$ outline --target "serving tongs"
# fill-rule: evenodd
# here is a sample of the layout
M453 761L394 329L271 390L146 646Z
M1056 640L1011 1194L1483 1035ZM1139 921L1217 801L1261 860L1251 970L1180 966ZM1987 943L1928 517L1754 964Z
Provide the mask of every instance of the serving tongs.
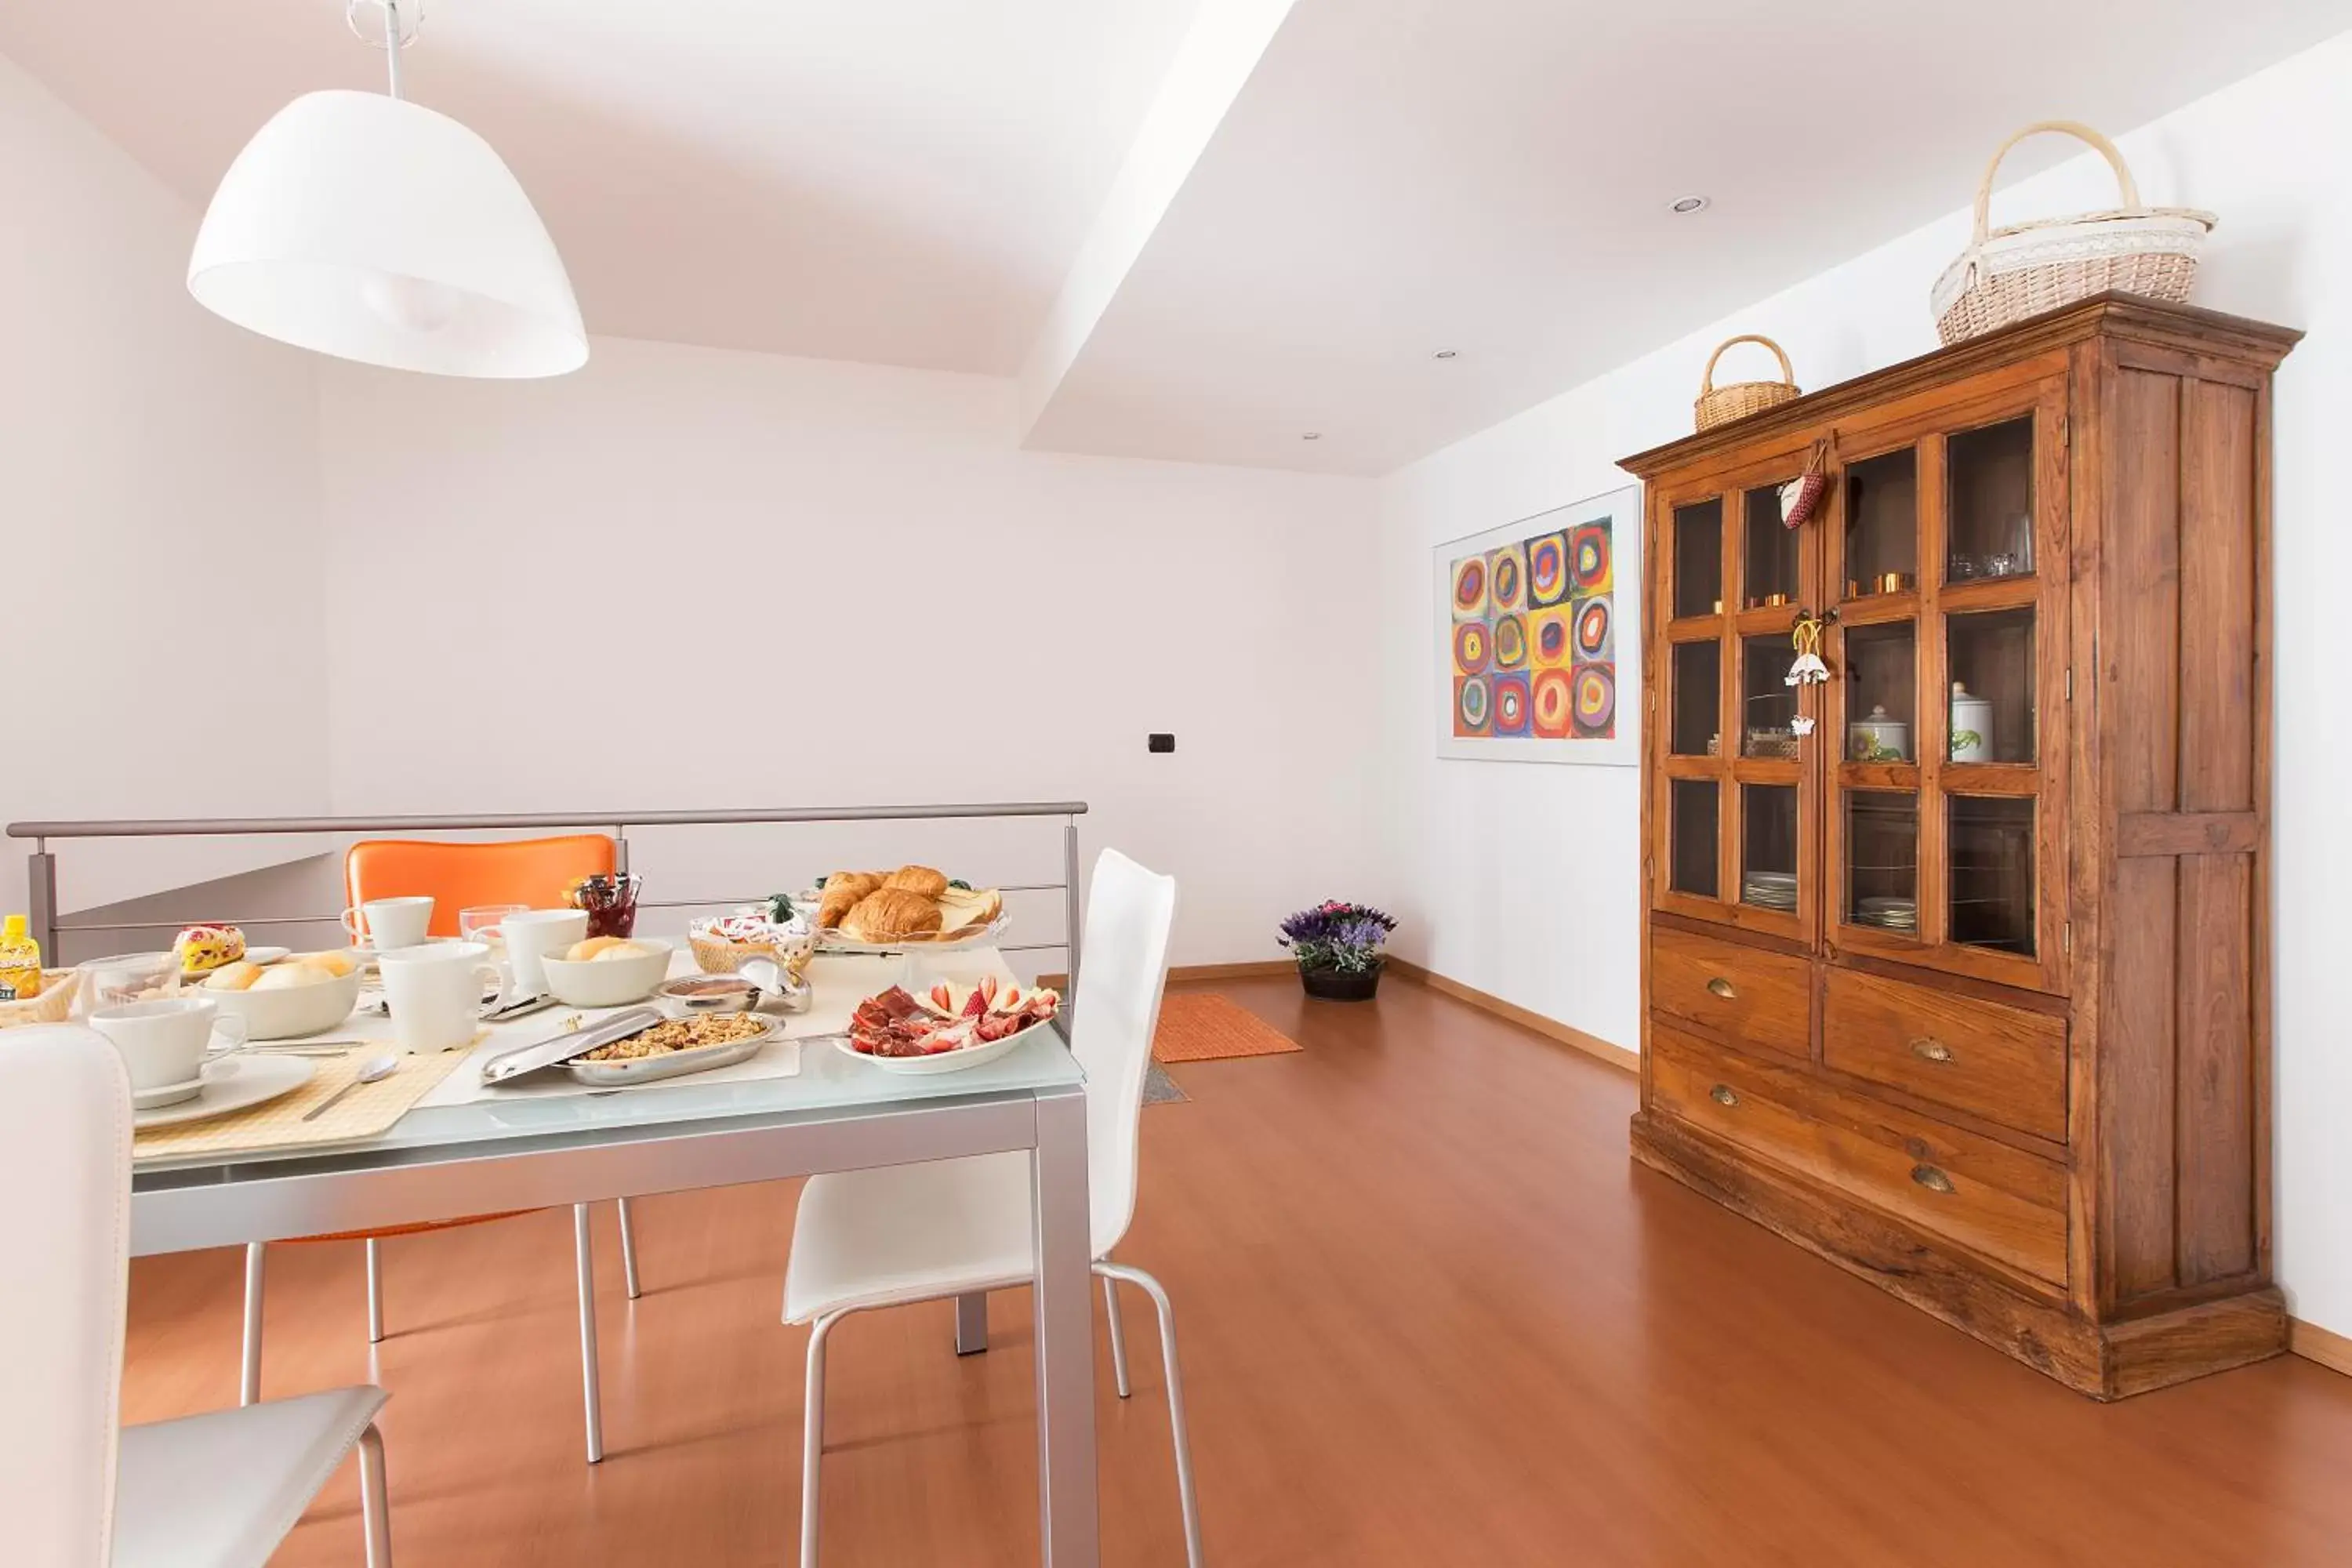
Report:
M644 1031L666 1021L666 1015L654 1007L633 1007L616 1013L590 1026L555 1036L501 1053L484 1061L480 1069L481 1081L488 1086L505 1083L542 1068L558 1066L600 1047Z

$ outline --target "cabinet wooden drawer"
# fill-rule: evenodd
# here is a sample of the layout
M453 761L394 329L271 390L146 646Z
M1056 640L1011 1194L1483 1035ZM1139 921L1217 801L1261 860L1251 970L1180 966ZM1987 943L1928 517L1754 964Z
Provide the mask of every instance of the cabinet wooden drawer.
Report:
M2064 1019L1853 971L1832 969L1826 978L1823 1030L1824 1062L1832 1068L1896 1087L1930 1100L2058 1142L2066 1138L2066 1026Z
M1828 1085L1802 1070L1751 1061L1667 1027L1654 1026L1651 1038L1651 1094L1653 1106L2025 1277L2063 1286L2066 1276L2065 1171L2055 1163Z
M1804 959L1654 926L1650 934L1649 994L1653 1008L1706 1027L1729 1043L1775 1052L1803 1062L1811 1059L1811 964Z

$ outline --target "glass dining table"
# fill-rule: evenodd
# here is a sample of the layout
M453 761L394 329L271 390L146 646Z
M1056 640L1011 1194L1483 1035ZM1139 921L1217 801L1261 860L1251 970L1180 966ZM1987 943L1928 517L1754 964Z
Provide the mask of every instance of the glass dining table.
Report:
M689 1078L623 1089L418 1106L366 1142L139 1161L133 1169L132 1254L171 1253L1003 1152L1029 1152L1039 1268L1034 1293L1038 1399L1042 1560L1052 1568L1095 1568L1098 1549L1086 1099L1083 1075L1056 1021L994 1060L964 1071L921 1076L893 1075L822 1038L803 1041L796 1075L698 1084Z

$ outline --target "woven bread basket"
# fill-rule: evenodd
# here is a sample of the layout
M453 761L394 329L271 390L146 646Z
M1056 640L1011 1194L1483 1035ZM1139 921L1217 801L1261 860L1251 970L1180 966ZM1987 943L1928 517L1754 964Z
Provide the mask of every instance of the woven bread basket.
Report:
M2104 291L2118 290L2172 303L2185 302L2193 283L2201 241L2218 221L2212 214L2193 209L2147 207L2120 151L2103 134L2079 122L2040 121L2011 135L1993 155L1976 193L1970 243L1936 282L1930 300L1943 343L1957 343ZM2073 135L2098 151L2116 176L2122 205L2119 208L2012 225L1988 232L1989 210L1995 174L2009 151L2026 137L2043 132Z
M1797 398L1801 394L1794 382L1793 369L1785 352L1770 339L1758 334L1741 334L1727 340L1713 352L1703 373L1701 392L1695 405L1696 429L1702 432ZM1752 342L1769 348L1779 362L1783 380L1740 382L1717 387L1711 378L1724 351L1741 342Z
M79 970L43 970L43 988L35 998L0 1002L0 1029L40 1024L52 1024L67 1022L80 976Z

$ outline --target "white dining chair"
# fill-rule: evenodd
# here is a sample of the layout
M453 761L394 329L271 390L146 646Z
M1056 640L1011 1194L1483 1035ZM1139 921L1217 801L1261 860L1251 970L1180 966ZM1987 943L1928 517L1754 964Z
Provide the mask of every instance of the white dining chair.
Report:
M808 1325L801 1547L802 1568L817 1565L826 1341L844 1316L869 1309L975 1294L1031 1282L1036 1274L1029 1155L1013 1152L812 1176L803 1187L791 1247L782 1306L785 1322ZM1130 1395L1117 1288L1121 1280L1145 1289L1157 1309L1188 1563L1200 1568L1201 1539L1171 1301L1157 1279L1110 1256L1131 1223L1136 1197L1141 1098L1164 987L1176 884L1106 848L1095 866L1083 938L1084 962L1071 1015L1073 1050L1086 1075L1091 1242L1108 1313L1118 1394Z
M596 1465L604 1458L597 1331L590 1205L573 1205L575 1268L582 1356L584 1436L586 1462ZM264 1243L251 1243L246 1247L239 1401L249 1406L260 1401L267 1252ZM383 1294L382 1243L402 1229L367 1234L363 1238L369 1343L380 1343L385 1336ZM640 1289L628 1199L617 1201L626 1297L633 1301L640 1298ZM451 1229L444 1224L412 1227L420 1232ZM482 1222L518 1217L514 1214L482 1216ZM303 1238L306 1242L352 1239L352 1237Z
M0 1099L0 1186L14 1195L0 1210L0 1252L16 1271L0 1299L0 1563L58 1568L260 1568L354 1445L359 1447L366 1556L371 1568L388 1568L390 1547L383 1447L374 1422L388 1395L366 1385L124 1428L119 1412L128 1280L131 1113L127 1079L111 1044L95 1032L74 1026L34 1026L0 1035L9 1089Z

